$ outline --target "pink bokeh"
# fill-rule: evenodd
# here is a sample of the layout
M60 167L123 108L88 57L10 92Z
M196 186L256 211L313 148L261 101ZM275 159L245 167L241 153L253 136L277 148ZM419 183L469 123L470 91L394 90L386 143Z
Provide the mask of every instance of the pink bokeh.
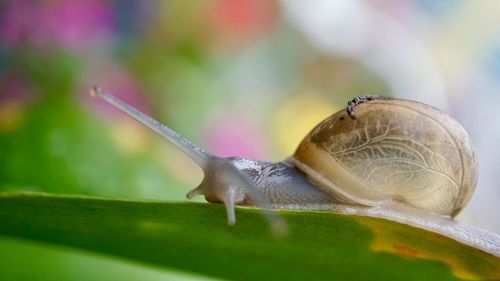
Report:
M240 115L230 113L226 113L214 118L208 122L204 130L203 139L204 146L211 152L221 157L238 156L254 159L260 159L265 156L265 150L266 152L264 141L265 139L263 131L259 130L258 126L250 121L245 119Z
M114 16L112 8L106 1L93 0L53 1L38 1L16 0L14 1L7 1L4 5L0 25L0 40L9 47L17 47L24 44L29 45L33 45L38 47L59 46L73 50L80 50L92 44L97 40L108 37L112 33L114 21Z
M111 61L98 65L94 65L90 68L86 77L87 78L80 91L78 91L90 106L93 109L97 111L102 115L115 119L120 118L128 118L127 116L112 106L97 99L90 97L89 92L93 86L98 86L116 96L124 101L128 104L148 114L151 114L151 107L147 102L141 85L137 79L124 68L122 66ZM107 75L100 75L103 73Z

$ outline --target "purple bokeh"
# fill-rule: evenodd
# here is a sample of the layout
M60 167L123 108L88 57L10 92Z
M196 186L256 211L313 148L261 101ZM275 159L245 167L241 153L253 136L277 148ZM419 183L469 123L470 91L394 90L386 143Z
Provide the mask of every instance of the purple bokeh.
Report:
M49 47L58 46L72 50L81 50L99 40L107 38L112 34L114 26L114 16L112 7L105 1L94 0L66 1L38 1L19 0L15 1L7 1L4 5L0 25L0 40L9 47L18 47L24 45L28 45L38 47Z

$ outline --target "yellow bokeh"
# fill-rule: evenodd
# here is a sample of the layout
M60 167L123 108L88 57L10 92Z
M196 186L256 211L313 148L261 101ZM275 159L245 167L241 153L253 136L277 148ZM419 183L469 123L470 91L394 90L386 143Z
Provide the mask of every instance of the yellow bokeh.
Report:
M0 132L7 132L12 131L18 128L22 125L24 118L24 107L21 103L11 102L10 103L0 104Z
M293 154L296 148L305 135L321 121L332 114L339 110L341 106L323 96L309 92L304 92L288 98L276 109L272 126L273 137L276 142L277 146L276 156L283 158L287 157Z
M119 149L127 153L140 153L144 152L147 147L148 141L148 134L145 134L145 128L143 128L141 124L138 123L133 120L123 118L112 125L112 136Z

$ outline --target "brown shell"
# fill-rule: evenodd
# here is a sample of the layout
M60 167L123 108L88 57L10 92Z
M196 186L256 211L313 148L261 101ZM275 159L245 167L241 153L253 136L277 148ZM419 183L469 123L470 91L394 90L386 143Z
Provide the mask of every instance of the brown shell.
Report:
M388 201L400 201L415 207L444 215L454 216L466 205L476 187L478 172L478 164L468 135L461 125L450 116L429 105L409 100L391 99L382 99L363 103L356 106L357 117L353 120L344 109L329 117L316 126L305 138L298 147L293 157L295 164L323 189L346 201L371 206L377 206Z

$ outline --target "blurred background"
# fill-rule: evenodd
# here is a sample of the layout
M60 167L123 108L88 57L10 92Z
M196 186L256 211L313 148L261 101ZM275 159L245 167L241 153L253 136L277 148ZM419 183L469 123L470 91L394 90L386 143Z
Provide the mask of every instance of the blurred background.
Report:
M125 198L168 200L185 200L185 193L200 182L202 173L194 164L171 145L124 115L88 95L91 86L98 85L151 115L206 149L223 156L238 155L262 160L279 161L292 154L300 140L316 123L345 106L347 100L359 95L378 94L424 101L447 112L460 121L469 133L480 160L480 181L473 198L459 218L500 234L500 172L500 126L498 122L500 99L500 2L495 0L471 1L410 1L300 0L108 1L95 0L49 1L0 1L0 191L19 190ZM0 280L197 280L206 278L185 273L169 272L90 253L1 237L0 242Z

